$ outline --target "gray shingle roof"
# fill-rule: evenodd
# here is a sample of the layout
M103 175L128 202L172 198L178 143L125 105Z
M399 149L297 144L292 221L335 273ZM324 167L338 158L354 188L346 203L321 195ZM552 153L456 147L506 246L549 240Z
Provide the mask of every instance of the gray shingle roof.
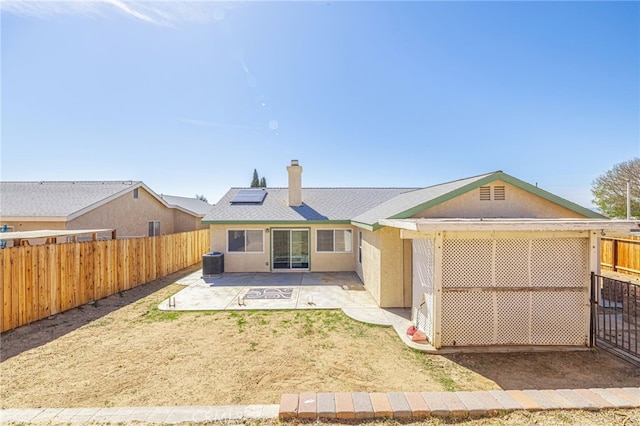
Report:
M199 216L203 216L208 213L212 206L211 204L195 198L184 197L178 196L174 196L162 194L161 197L163 199L169 204L173 206L177 206L189 211Z
M54 217L69 216L115 195L126 192L142 184L138 181L108 181L104 182L94 181L86 182L45 181L41 182L0 182L0 216L39 216Z
M266 188L267 195L262 204L231 204L230 202L238 191L245 188L231 188L211 209L207 215L203 218L203 222L222 222L281 221L285 222L296 221L348 221L374 207L402 193L415 190L417 188L302 188L304 206L298 207L288 207L288 188Z

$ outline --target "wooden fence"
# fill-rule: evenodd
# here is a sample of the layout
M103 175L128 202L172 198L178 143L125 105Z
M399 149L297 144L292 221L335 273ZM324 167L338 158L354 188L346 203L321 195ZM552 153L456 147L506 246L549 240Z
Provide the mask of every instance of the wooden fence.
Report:
M0 331L6 331L140 285L157 279L202 261L202 255L209 250L209 229L146 238L83 242L7 248L0 250Z
M609 238L605 237L601 238L601 269L623 273L629 275L640 276L640 237L636 236L631 236L623 238Z

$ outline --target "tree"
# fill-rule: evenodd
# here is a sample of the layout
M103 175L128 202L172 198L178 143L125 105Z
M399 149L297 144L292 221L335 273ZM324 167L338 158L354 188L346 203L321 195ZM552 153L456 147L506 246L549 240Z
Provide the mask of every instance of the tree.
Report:
M203 195L199 195L197 193L195 198L199 200L204 202L208 202L207 198Z
M259 183L260 185L258 174L256 169L254 169L253 176L250 187L253 188L259 187Z
M260 184L258 185L262 188L266 188L267 186L266 179L267 178L263 177L260 180Z
M627 181L629 180L631 188L631 217L640 217L640 157L616 164L614 167L598 177L593 181L591 191L594 197L593 202L604 215L613 218L626 218L627 214Z

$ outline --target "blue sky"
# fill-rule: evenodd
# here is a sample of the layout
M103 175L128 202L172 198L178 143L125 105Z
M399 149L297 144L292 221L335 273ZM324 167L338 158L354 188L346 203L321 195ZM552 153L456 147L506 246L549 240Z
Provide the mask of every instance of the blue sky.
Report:
M499 170L591 208L591 182L617 163L640 156L640 2L195 2L133 1L17 2L3 0L1 16L1 180L142 180L157 192L190 197L201 193L214 203L232 186L249 186L254 168L273 186L287 186L286 166L296 158L303 167L303 187L375 186L420 187Z

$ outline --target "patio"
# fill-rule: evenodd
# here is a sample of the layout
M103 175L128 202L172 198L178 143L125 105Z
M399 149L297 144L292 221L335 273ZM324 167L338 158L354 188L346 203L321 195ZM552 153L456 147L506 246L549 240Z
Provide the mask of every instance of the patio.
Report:
M252 273L227 273L211 277L203 277L201 269L175 282L187 287L161 303L158 308L165 311L197 311L220 310L240 311L248 310L329 309L341 309L348 316L358 321L383 326L393 326L404 343L413 348L425 351L436 351L430 344L413 342L406 336L406 331L411 324L409 309L384 309L379 307L374 299L354 272L326 272Z

